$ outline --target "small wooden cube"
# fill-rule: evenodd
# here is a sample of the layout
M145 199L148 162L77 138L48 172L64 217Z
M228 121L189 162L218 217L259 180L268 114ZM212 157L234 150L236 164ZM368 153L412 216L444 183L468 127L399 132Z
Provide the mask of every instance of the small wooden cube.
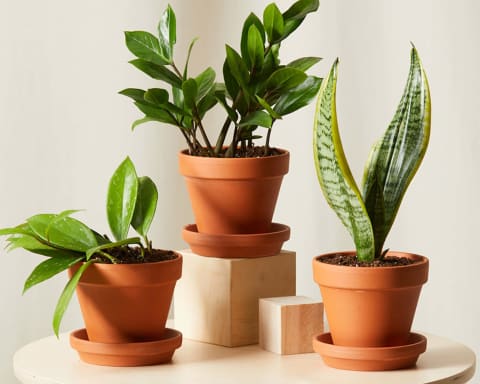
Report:
M291 296L287 297L263 298L259 300L259 343L262 348L269 351L284 355L306 353L313 352L312 341L313 336L322 333L324 325L323 318L323 303L303 296Z
M258 258L240 258L230 259L207 257L196 255L189 250L179 251L183 256L183 267L182 278L177 282L174 299L174 314L175 328L182 332L184 337L204 342L231 347L258 343L258 299L264 297L294 295L296 291L296 257L295 252L283 251L274 256Z

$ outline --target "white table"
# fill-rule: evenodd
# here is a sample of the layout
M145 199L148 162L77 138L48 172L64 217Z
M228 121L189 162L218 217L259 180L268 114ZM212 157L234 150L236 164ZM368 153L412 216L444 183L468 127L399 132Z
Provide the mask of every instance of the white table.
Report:
M267 352L256 346L228 348L185 340L181 348L177 350L172 363L166 365L134 368L114 368L89 365L80 361L75 351L70 348L68 341L68 334L62 334L59 341L52 336L31 343L18 350L14 356L14 371L17 378L24 384L162 384L203 383L216 384L242 383L289 384L295 383L354 384L429 384L465 383L474 375L476 358L474 352L463 345L438 336L428 335L428 350L420 357L416 368L390 372L357 372L337 370L325 366L319 355L313 354L282 356Z

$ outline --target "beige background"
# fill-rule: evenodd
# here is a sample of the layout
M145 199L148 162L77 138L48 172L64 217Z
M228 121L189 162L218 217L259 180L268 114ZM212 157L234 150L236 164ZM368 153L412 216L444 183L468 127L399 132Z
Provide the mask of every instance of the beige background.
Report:
M283 60L315 54L326 59L312 71L323 76L337 55L340 59L338 94L339 121L346 153L358 181L371 144L381 134L392 117L408 72L410 41L416 43L429 77L433 101L432 137L425 160L407 195L386 245L393 249L416 252L431 257L431 275L422 295L415 323L416 330L444 335L465 343L480 353L479 258L476 254L480 209L476 201L479 191L480 98L479 1L410 0L398 1L364 0L324 0L318 13L308 18L303 27L283 45ZM122 30L155 29L156 23L167 2L162 0L67 0L0 0L0 227L12 225L37 212L54 212L71 208L85 208L80 217L103 232L107 231L104 204L107 182L116 165L129 153L141 174L151 175L160 187L161 200L151 236L158 246L177 249L185 247L180 235L181 226L193 220L181 177L177 173L176 153L184 144L174 128L155 124L140 127L134 135L129 130L131 122L140 116L131 103L115 92L126 87L151 87L154 83L126 63L132 57L124 46ZM352 248L352 241L322 198L314 171L311 146L313 105L275 125L272 144L291 150L291 170L284 182L275 219L292 227L292 238L285 247L297 251L297 290L300 295L320 297L311 277L311 257L331 250ZM51 334L51 315L65 279L63 275L21 297L22 283L39 258L19 252L5 255L2 249L0 280L0 383L15 382L10 365L13 352L27 342ZM201 37L192 56L192 73L210 64L220 73L226 42L238 48L241 23L251 9L260 14L268 1L200 1L172 0L178 23L177 61L183 62L190 38ZM63 325L63 331L82 326L78 308L72 304ZM220 124L223 114L211 114L208 125L214 128ZM283 11L291 2L282 0L277 3Z

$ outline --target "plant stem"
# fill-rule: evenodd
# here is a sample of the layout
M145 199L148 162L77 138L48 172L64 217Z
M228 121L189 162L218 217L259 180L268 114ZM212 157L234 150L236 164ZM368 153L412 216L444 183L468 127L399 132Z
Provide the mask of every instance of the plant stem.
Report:
M114 257L105 252L100 250L100 251L97 252L109 260L113 264L117 264L118 262L118 260Z
M219 135L217 141L215 149L215 156L218 156L222 149L231 123L232 123L232 120L228 115L223 125ZM243 90L240 90L232 104L231 109L235 110L236 106L243 94Z
M265 147L264 156L269 156L270 152L270 139L272 128L271 126L268 130L267 134L266 139ZM272 127L275 120L276 119L272 119Z
M210 155L210 156L214 157L214 152L209 140L203 127L201 119L198 113L198 111L196 105L194 105L194 108L195 118L197 122L198 127L205 143L205 145Z
M171 65L175 72L180 78L181 79L183 79L183 76L176 66L174 62L172 61Z

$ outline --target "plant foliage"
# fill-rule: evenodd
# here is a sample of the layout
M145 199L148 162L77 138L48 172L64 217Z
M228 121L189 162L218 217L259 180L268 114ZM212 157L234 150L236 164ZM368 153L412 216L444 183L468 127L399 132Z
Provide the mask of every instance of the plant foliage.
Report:
M314 57L301 58L285 65L280 64L279 53L282 42L299 27L308 14L316 11L319 6L319 0L299 0L282 13L274 2L264 9L262 20L252 12L244 22L241 35L240 53L226 44L226 56L223 67L223 82L216 82L216 72L209 67L195 77L188 76L188 66L190 55L196 39L191 42L183 71L176 64L173 53L176 40L176 16L170 5L164 12L158 26L158 37L146 31L125 31L125 42L128 49L136 58L129 63L155 80L160 80L165 88L155 88L147 90L132 88L123 89L120 93L132 99L135 105L145 116L133 123L132 129L146 122L156 121L177 127L186 140L190 155L206 154L213 157L239 156L242 149L253 146L258 134L254 133L258 127L267 128L265 143L265 155L269 155L271 127L275 121L309 104L320 88L321 78L307 75L306 71L321 59ZM214 143L208 138L203 122L204 115L219 103L224 108L227 116ZM232 143L226 144L226 138L230 130L232 135Z
M0 229L0 236L7 236L7 250L22 248L30 252L48 257L31 272L25 282L24 292L36 285L62 272L77 263L84 262L67 284L61 294L54 312L53 323L54 332L58 336L59 329L62 318L78 283L84 271L92 264L98 262L118 263L118 259L108 251L114 248L127 247L131 244L141 248L142 253L151 251L151 243L146 236L155 213L158 197L157 187L149 177L137 177L135 168L131 160L127 157L115 171L110 181L107 198L107 214L110 227L116 241L112 241L105 235L101 235L78 220L70 216L77 211L73 210L64 211L58 214L38 214L29 218L23 223L15 227ZM130 227L134 228L141 237L127 237Z
M328 77L323 83L319 93L314 126L314 158L319 182L327 201L351 234L356 247L358 259L368 261L383 257L383 246L397 213L403 197L425 154L430 134L430 120L431 112L430 93L427 78L415 47L411 51L410 69L405 89L392 121L379 141L373 146L365 168L361 192L354 180L344 154L338 128L336 108L336 88L338 59L333 65Z

